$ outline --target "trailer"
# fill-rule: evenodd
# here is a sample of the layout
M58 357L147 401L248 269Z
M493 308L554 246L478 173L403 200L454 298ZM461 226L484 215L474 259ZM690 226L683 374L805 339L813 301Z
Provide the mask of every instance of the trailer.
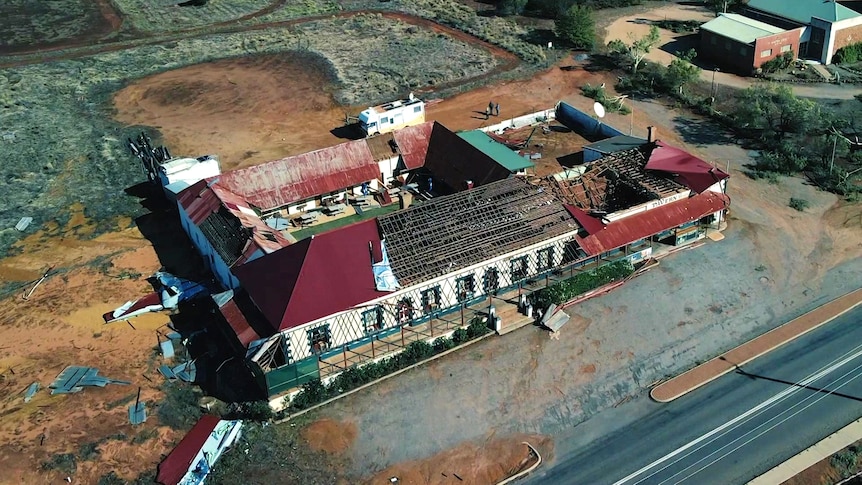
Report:
M425 103L411 93L407 99L395 101L372 107L362 111L358 118L360 127L366 136L371 136L394 131L401 128L420 124L425 122Z

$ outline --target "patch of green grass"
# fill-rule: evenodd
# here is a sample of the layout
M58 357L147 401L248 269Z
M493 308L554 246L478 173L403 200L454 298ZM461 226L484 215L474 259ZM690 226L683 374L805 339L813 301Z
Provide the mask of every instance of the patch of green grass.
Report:
M361 215L357 214L340 218L332 221L311 226L291 233L297 240L301 240L310 236L323 233L337 228L342 227L364 220L384 215L395 211L399 209L399 204L390 204L389 206L363 211Z
M111 0L121 12L125 21L130 23L135 29L145 32L173 32L179 30L186 30L238 19L263 9L273 2L269 0L209 0L205 5L190 7L178 7L176 2L155 2L147 0ZM292 1L288 4L300 4L309 2L298 2Z
M188 430L200 418L201 414L198 404L200 394L193 386L180 382L167 382L162 386L166 396L158 405L157 413L160 423L177 430Z

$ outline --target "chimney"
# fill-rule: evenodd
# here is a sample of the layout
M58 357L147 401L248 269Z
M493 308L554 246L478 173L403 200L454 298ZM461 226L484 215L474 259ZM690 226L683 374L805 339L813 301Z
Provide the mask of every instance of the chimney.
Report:
M656 130L654 126L648 126L647 128L648 132L648 136L647 141L653 144L656 140Z

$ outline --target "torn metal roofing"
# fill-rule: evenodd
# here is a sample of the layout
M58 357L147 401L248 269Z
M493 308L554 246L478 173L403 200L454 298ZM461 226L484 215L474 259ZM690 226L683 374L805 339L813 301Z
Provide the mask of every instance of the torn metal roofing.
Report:
M713 185L729 177L727 173L705 161L683 150L670 146L659 141L649 154L645 169L670 174L678 182L699 193L704 191Z
M251 204L262 210L271 210L320 195L356 186L368 181L380 178L379 167L365 140L357 140L247 168L235 170L222 174L218 180L219 185Z
M730 205L730 199L724 194L709 191L688 198L666 204L607 224L604 228L585 237L575 236L577 243L588 255L593 256L612 250L672 228L697 220L726 208Z
M75 393L81 391L83 387L92 386L104 387L108 384L112 384L129 385L131 382L112 379L98 375L98 369L94 368L78 366L68 366L60 373L53 383L49 385L52 395L59 394Z

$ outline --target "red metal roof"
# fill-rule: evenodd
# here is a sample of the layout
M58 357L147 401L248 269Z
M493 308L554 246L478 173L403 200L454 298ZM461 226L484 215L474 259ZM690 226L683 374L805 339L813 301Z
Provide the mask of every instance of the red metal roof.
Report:
M376 290L372 268L372 254L368 251L371 242L374 261L380 261L380 237L376 219L371 219L305 239L285 248L247 263L235 269L234 273L251 298L276 331L299 326L388 294Z
M253 329L233 298L232 298L219 308L220 311L231 328L236 335L239 342L246 348L253 342L261 338L255 330Z
M220 421L219 417L211 415L204 415L200 419L173 450L158 466L156 481L163 485L177 485L188 470L195 457Z
M677 201L609 223L601 230L586 237L575 236L577 241L581 248L591 256L614 249L678 226L688 222L694 221L725 208L729 205L729 199L726 195L710 191L685 199Z
M258 208L266 210L283 206L319 195L344 189L372 180L380 178L379 167L365 140L356 140L326 148L243 169L234 170L223 174L218 179L221 186Z
M728 174L705 161L689 153L658 141L650 154L645 169L665 172L675 174L676 181L699 193L720 181L729 178Z
M190 219L195 225L199 225L211 214L217 211L221 203L214 193L209 188L206 180L201 180L181 191L177 197L179 205L183 208Z
M600 219L592 216L580 208L576 206L568 204L564 204L564 206L567 210L576 220L581 227L589 234L594 234L604 229L605 225Z
M393 137L398 147L406 169L415 169L424 166L433 127L438 123L429 121L418 125L411 126L398 130L393 133Z

